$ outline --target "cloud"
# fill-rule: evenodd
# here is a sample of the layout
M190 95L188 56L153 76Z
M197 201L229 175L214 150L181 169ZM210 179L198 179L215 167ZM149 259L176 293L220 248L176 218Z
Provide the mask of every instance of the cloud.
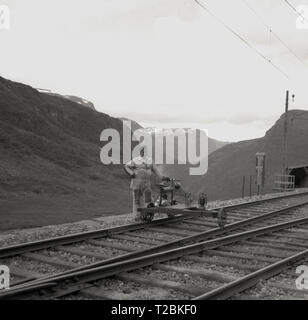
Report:
M185 115L181 114L168 114L164 115L156 113L135 113L129 112L125 115L130 119L143 122L166 124L172 124L175 126L179 123L183 122L183 119L187 123L196 123L194 122L202 123L206 126L207 124L218 123L228 123L234 125L238 125L254 123L260 123L267 124L271 123L276 119L276 115L265 115L245 113L239 113L227 115L212 115L200 114L197 116L194 114L190 114L186 113Z
M11 0L12 29L9 33L1 34L1 44L0 59L5 62L1 67L2 75L34 86L50 89L55 92L80 96L94 102L97 109L112 115L129 117L145 123L169 125L208 125L221 137L226 131L227 141L230 134L227 129L233 130L234 138L261 133L260 122L266 126L271 117L277 117L283 112L285 88L296 90L298 104L304 105L308 101L307 76L302 65L284 48L275 42L268 46L268 32L240 1L205 1L215 14L247 39L252 45L272 59L280 67L290 75L292 80L288 81L274 68L198 6L190 0L93 0L88 3L77 0L48 0L44 1L30 0L23 2ZM287 7L272 0L249 1L281 37L300 57L307 58L307 32L296 28L296 16Z

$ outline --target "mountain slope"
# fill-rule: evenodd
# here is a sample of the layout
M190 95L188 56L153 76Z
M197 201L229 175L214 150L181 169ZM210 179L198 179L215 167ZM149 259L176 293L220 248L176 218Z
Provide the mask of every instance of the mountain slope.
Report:
M196 188L194 187L196 183L200 183L200 177L196 176L190 176L189 171L191 167L190 163L185 165L179 164L174 164L172 165L162 165L162 170L164 173L166 175L180 180L182 184L183 188L186 192L191 192L196 193ZM229 144L228 142L224 142L213 139L209 137L208 140L208 154L210 155L217 150Z
M243 176L255 175L255 156L257 152L266 152L266 180L264 192L273 192L275 175L281 173L282 169L282 161L284 118L283 114L270 130L269 130L263 138L240 142L227 145L220 149L212 153L209 157L209 169L207 174L201 177L194 178L194 183L190 186L192 191L196 194L205 189L211 199L217 199L237 197L241 195L242 182ZM291 110L289 113L289 119L288 126L289 130L288 139L288 165L292 166L308 164L308 112L301 110Z
M93 110L95 110L94 104L90 101L83 98L71 95L62 95L51 91L46 89L42 89L38 88L37 90L42 93L48 94L48 95L62 98L67 99L69 100L77 103Z
M142 126L140 124L133 120L127 118L121 117L123 118L118 118L122 121L130 121L132 133L133 132L137 130L142 129Z
M132 120L131 125L132 131L138 130L147 134L152 135L152 157L155 159L155 140L153 136L163 134L173 137L174 145L174 156L175 164L164 164L158 165L159 170L165 175L170 177L175 178L180 180L182 184L182 188L184 192L189 192L192 188L194 181L194 177L189 176L189 172L191 165L189 164L177 164L177 157L180 150L178 151L179 146L177 136L177 129L175 128L164 131L156 128L143 128L136 122ZM228 144L228 142L219 141L208 137L208 152L209 154ZM130 119L124 118L119 118L122 120L128 120ZM182 152L186 153L186 151L182 150ZM166 148L165 144L163 148Z
M72 204L83 201L91 203L90 199L95 199L96 207L87 207L97 214L110 213L111 209L116 213L129 212L131 199L129 187L129 179L123 173L122 166L105 166L100 161L100 134L103 129L112 128L122 131L122 122L105 114L97 112L65 98L40 92L26 85L10 81L0 77L0 197L3 201L0 206L7 209L6 217L10 212L13 216L16 210L11 212L6 205L5 201L29 201L33 198L33 211L35 207L36 197L52 199L56 210L60 210L61 219L54 221L58 223L69 220L68 214L74 220ZM60 205L65 196L65 205ZM28 221L29 225L36 222ZM0 212L0 225L2 216ZM55 205L59 203L59 208Z

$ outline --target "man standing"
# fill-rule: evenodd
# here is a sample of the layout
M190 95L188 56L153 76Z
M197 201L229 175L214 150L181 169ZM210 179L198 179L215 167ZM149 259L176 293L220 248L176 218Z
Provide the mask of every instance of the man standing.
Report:
M144 147L140 152L140 156L136 157L127 163L124 167L125 172L132 178L130 186L132 190L133 198L133 212L135 215L135 219L136 221L140 220L140 213L136 210L140 207L143 207L148 204L152 202L151 181L151 176L153 172L160 179L164 178L158 170L155 164L153 164L152 160L146 153L146 148Z

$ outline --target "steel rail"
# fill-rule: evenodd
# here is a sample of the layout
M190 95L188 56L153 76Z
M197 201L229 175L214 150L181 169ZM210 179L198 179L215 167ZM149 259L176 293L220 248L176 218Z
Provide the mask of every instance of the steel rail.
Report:
M184 220L188 218L196 216L196 212L192 211L187 214L170 218L164 218L152 221L150 224L146 222L120 226L111 228L107 228L68 235L44 239L0 248L0 258L6 258L29 252L36 251L53 247L84 241L89 239L93 239L121 233L143 229L153 226ZM207 215L212 214L216 210L225 209L229 210L231 209L244 207L261 203L266 203L275 200L282 200L286 198L297 197L304 195L308 195L308 192L299 192L267 199L256 200L248 202L227 206L221 206L211 210L207 210L203 212L198 211L198 215L206 214ZM216 234L220 234L217 229L214 229ZM223 228L225 229L229 226Z
M195 214L187 215L173 217L171 218L164 218L155 220L150 224L146 222L130 224L111 228L106 228L90 231L78 233L62 236L56 237L30 242L0 248L0 259L10 257L27 252L35 251L45 249L56 246L58 246L84 241L90 239L100 238L125 232L134 231L147 228L147 227L170 223L180 221L187 218L195 217Z
M286 213L291 210L298 209L303 206L308 205L308 201L302 203L282 209L277 210L261 215L247 219L237 222L232 223L223 228L216 228L177 240L172 241L165 244L159 245L149 248L139 250L135 252L132 252L97 262L96 262L72 269L61 273L62 275L69 274L80 271L103 266L148 255L152 255L157 253L182 247L182 246L186 246L192 243L203 241L210 239L216 236L220 236L242 228L258 222L263 221L267 219L273 218L278 215ZM46 279L54 277L52 276L48 276L43 278Z
M247 205L253 205L271 201L275 200L284 199L290 198L298 196L308 195L308 191L303 191L305 192L291 193L286 195L280 196L275 197L266 199L259 199L248 202L237 204L227 206L229 207L224 207L227 209L231 209L236 208L239 206L244 207Z
M129 253L121 255L116 257L93 263L66 271L60 274L64 275L71 273L98 267L118 262L156 253L176 248L187 245L191 243L199 241L203 241L220 235L225 234L252 224L261 221L265 220L295 209L299 208L308 204L308 201L300 204L282 209L270 212L256 217L254 217L230 224L223 229L217 228L197 234L198 235L189 236L182 239L170 242L166 244L160 245L147 249L143 249L136 252ZM32 281L37 281L40 279L30 279L22 284L26 284ZM44 279L52 278L53 276L44 277ZM13 287L19 286L17 284Z
M24 285L18 286L14 288L6 290L6 292L0 292L0 299L23 297L38 291L37 286L48 285L50 290L54 291L62 284L76 286L76 281L78 285L117 275L123 272L127 272L155 264L180 258L184 256L198 253L203 251L217 248L223 246L232 244L247 239L285 229L305 224L308 224L308 218L301 218L282 223L275 224L270 226L260 228L235 234L182 247L136 258L102 266L65 274L60 274L49 277L39 279L36 281L32 281ZM74 289L71 293L78 290Z
M293 265L302 260L306 259L308 256L308 248L290 257L283 259L243 277L211 291L197 297L192 300L218 300L227 299L237 294L254 286L261 280L265 280L270 278L280 273L291 265Z

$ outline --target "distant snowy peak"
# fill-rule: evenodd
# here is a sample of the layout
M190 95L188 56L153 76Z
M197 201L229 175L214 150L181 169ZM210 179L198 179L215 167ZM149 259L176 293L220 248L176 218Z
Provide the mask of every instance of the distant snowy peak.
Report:
M46 89L37 88L37 89L39 92L54 96L61 97L69 100L84 106L93 110L96 110L93 103L90 101L83 98L71 95L63 95L55 93L50 90Z

